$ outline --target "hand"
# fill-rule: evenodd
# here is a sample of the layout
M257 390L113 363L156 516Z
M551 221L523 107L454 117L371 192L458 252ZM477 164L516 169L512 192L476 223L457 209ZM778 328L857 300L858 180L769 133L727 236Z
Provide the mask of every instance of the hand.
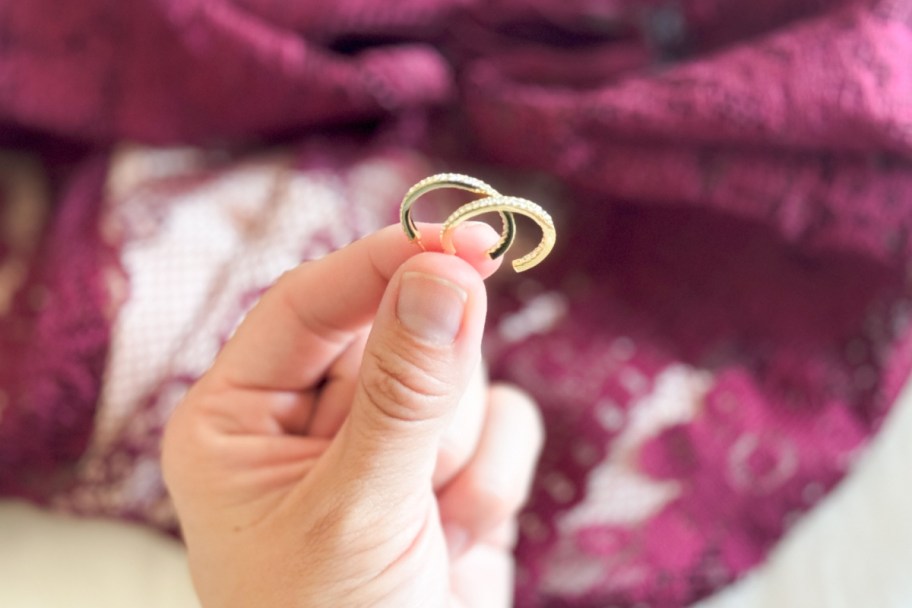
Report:
M387 228L317 261L304 264L282 277L260 300L219 355L210 371L193 386L170 420L163 443L163 470L184 531L194 583L204 606L209 607L508 606L511 600L515 516L525 498L542 440L541 422L530 400L518 391L504 386L488 388L481 371L480 347L487 304L483 279L498 267L483 252L497 236L486 224L470 224L456 232L458 257L439 254L439 243L430 238L426 254L406 242L397 226ZM424 226L423 235L435 235L440 227Z

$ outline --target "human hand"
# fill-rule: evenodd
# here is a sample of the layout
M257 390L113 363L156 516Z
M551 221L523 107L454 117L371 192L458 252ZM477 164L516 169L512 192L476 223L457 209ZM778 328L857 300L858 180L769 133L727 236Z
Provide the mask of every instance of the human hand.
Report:
M498 266L483 253L497 236L486 224L470 224L456 232L458 257L440 254L438 241L426 240L429 253L418 252L394 225L317 261L309 262L286 274L262 297L217 358L212 368L194 385L171 417L163 443L163 471L180 519L197 591L205 607L380 606L509 606L512 589L512 547L516 513L525 500L542 439L540 418L527 396L506 386L488 388L480 367L480 347L486 307L484 282ZM434 226L425 226L422 234L437 234Z

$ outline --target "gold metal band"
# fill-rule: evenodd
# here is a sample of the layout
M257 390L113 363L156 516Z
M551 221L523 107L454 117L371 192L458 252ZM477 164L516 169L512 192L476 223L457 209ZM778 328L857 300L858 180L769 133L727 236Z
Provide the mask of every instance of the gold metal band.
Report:
M400 220L409 241L416 242L423 247L419 232L411 215L411 207L423 195L434 190L446 188L456 188L483 195L487 197L500 196L499 192L483 181L466 175L451 173L444 173L431 176L422 180L410 188L403 199L400 209ZM504 254L511 246L515 237L515 220L509 212L499 211L503 224L501 239L487 252L491 259L496 259Z
M446 219L443 225L441 236L441 242L445 251L450 254L455 253L453 242L453 232L458 225L473 217L495 211L502 215L519 214L529 217L538 224L542 231L542 238L538 245L530 252L520 258L513 260L512 264L516 272L522 272L539 264L552 250L556 242L556 231L551 217L541 206L529 200L516 197L496 195L474 201L459 208Z
M514 242L516 228L514 214L524 215L536 222L542 231L542 239L532 251L511 263L517 272L522 272L539 264L552 250L556 241L556 232L552 218L540 205L526 199L502 195L482 180L465 175L452 173L445 173L431 176L422 180L410 188L403 199L400 210L400 220L409 241L416 242L423 248L419 232L411 216L411 208L420 197L431 191L444 188L456 188L485 196L460 207L445 220L441 233L441 244L447 253L455 253L453 238L455 229L466 220L490 212L496 212L502 217L503 227L500 241L487 252L491 259L496 259L504 254Z

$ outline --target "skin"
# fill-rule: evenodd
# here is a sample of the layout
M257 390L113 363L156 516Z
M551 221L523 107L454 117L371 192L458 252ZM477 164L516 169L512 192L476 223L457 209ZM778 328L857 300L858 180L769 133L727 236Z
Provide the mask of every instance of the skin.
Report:
M507 607L511 604L515 518L526 497L542 441L542 424L532 401L517 388L488 385L479 355L487 303L484 282L500 265L483 254L498 235L485 224L467 224L456 233L457 256L441 254L436 225L421 226L426 252L407 242L398 226L388 227L318 261L306 263L284 275L260 300L204 375L174 412L163 441L163 469L187 542L192 576L201 601L207 608L263 606ZM415 311L415 301L426 304L442 318L442 325Z

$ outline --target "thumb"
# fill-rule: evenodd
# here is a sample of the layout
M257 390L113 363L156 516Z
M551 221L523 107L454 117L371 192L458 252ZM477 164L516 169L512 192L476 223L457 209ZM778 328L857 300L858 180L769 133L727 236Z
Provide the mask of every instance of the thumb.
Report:
M461 258L437 253L425 253L412 258L402 265L390 282L382 300L365 349L359 380L343 440L343 464L349 473L371 480L371 493L395 504L410 495L429 490L440 439L480 360L480 347L486 309L485 286L478 272Z

